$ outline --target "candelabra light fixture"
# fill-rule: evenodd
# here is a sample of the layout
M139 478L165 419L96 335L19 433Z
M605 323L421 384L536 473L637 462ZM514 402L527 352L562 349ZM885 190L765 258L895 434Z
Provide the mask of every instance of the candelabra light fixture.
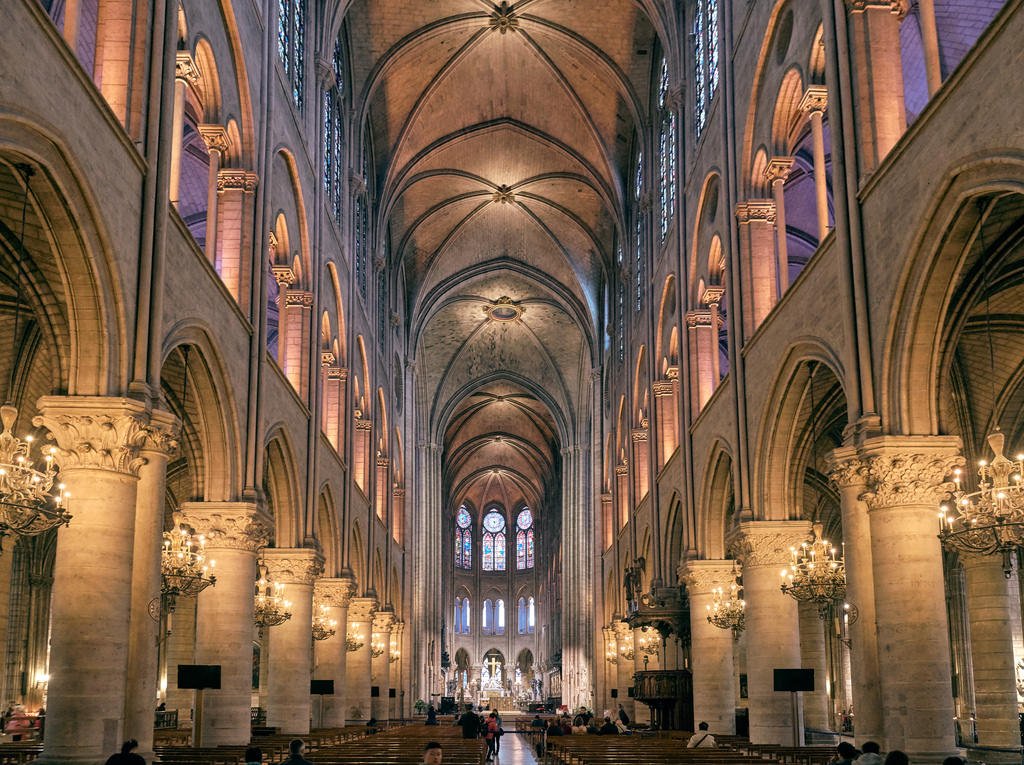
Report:
M978 491L969 492L965 489L963 472L960 468L954 469L954 489L950 500L942 504L940 511L940 541L949 549L971 554L990 555L1001 554L1004 576L1011 577L1015 552L1024 547L1024 487L1021 482L1024 471L1024 454L1017 454L1012 460L1004 455L1005 435L998 429L988 436L988 442L994 456L991 460L981 460L978 464Z
M312 626L312 633L314 640L320 641L328 639L336 634L337 621L330 618L328 607L319 603L313 603L313 610L314 615Z
M640 635L638 639L638 648L645 657L659 655L661 638L660 634L656 631L647 626L643 626L640 631Z
M386 647L380 635L374 634L371 639L371 654L372 658L377 658L384 654Z
M277 626L290 619L292 615L289 611L291 603L283 598L284 585L270 580L266 564L260 563L258 568L259 572L259 578L256 583L254 622L262 630L267 627Z
M161 556L161 575L162 579L161 594L164 610L173 613L178 596L194 597L211 585L215 585L216 579L212 572L216 562L207 558L205 550L206 536L193 534L193 530L183 525L179 525L170 531L164 532Z
M792 558L790 565L781 572L781 590L798 601L816 604L823 619L838 602L843 601L846 593L846 579L844 559L837 555L836 548L822 536L823 525L816 522L813 526L813 539L803 542L799 548L790 547Z
M722 587L718 587L712 590L712 603L706 606L707 612L707 621L718 628L732 630L734 639L738 639L745 628L745 600L739 597L740 585L734 580L730 585L730 593L727 598Z
M348 633L345 640L346 646L346 650L349 652L355 652L362 648L365 644L362 635L357 633Z
M608 642L606 650L606 662L613 665L618 665L618 657L619 653L617 647L617 641L613 639Z

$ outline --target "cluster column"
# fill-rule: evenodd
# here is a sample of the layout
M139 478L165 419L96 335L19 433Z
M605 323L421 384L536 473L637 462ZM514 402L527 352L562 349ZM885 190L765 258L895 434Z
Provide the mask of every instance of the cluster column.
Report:
M801 666L797 602L781 591L779 572L791 559L790 548L798 546L810 535L810 524L805 521L757 521L742 523L731 536L730 545L742 564L744 592L747 603L746 617L747 631L747 666L750 722L750 740L754 743L779 743L785 745L802 745L802 741L793 741L791 700L789 694L775 692L773 670L777 668L797 668Z
M34 425L47 427L56 446L62 481L71 495L71 524L58 530L52 601L49 696L46 737L41 763L97 763L122 741L128 671L129 625L132 603L132 562L139 467L143 462L139 449L145 441L149 413L143 404L126 398L43 397Z
M346 720L367 720L371 715L371 700L370 696L371 678L371 645L373 629L374 615L377 606L376 599L371 597L361 597L350 600L348 619L348 634L354 641L349 650L346 672Z
M707 606L712 604L714 590L719 587L727 593L734 580L734 563L730 560L691 560L681 564L679 569L680 581L686 584L690 605L690 622L694 710L695 722L706 721L713 732L723 734L735 734L735 707L736 695L733 656L735 640L732 631L716 627L707 620Z
M312 660L312 604L314 583L323 570L323 557L315 550L307 548L268 548L263 551L263 558L270 580L284 585L283 597L290 602L291 619L269 629L268 641L269 653L268 671L267 720L269 726L280 728L284 733L305 735L309 732L311 707L310 684Z
M273 521L258 509L254 502L208 502L204 503L183 503L179 519L205 536L207 556L215 562L216 585L205 589L197 598L195 661L200 664L219 664L221 668L221 689L206 691L201 735L204 746L243 745L250 739L250 719L256 567L257 551L266 545L273 528ZM169 666L168 672L175 675L176 669Z
M378 688L378 695L370 698L370 715L382 723L389 719L390 659L390 645L391 631L395 621L394 612L388 607L376 612L372 621L371 658L371 686Z
M950 651L941 550L938 535L937 507L953 485L945 480L962 461L957 437L882 437L867 440L860 451L868 466L868 485L863 497L868 505L877 627L881 707L885 713L885 742L888 748L906 751L912 762L940 760L955 750L951 688Z
M335 695L323 697L320 718L320 727L343 727L345 722L346 656L346 631L350 601L355 592L355 583L351 577L318 579L314 587L315 601L325 607L327 617L336 622L336 634L324 640L314 642L314 679L334 681Z

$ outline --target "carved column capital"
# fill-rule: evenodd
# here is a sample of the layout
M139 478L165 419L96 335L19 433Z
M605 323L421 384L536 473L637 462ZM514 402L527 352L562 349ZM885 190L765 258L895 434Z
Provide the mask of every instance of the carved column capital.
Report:
M764 173L765 178L771 185L776 181L785 182L792 170L795 160L791 157L774 157L769 161Z
M272 581L287 584L313 586L324 570L324 560L322 555L316 550L308 548L265 548L262 553L262 559Z
M684 317L686 324L689 328L708 327L712 326L712 314L710 310L699 309L687 311Z
M295 281L295 276L291 266L285 265L275 265L271 267L273 275L278 284L280 289L287 290Z
M776 210L774 201L765 199L752 199L736 204L736 216L739 224L746 224L758 222L774 224L776 220Z
M828 103L828 91L825 86L817 85L813 85L808 87L802 97L798 108L803 112L812 113L816 112L823 113L826 111Z
M861 451L868 470L866 490L861 496L871 510L901 506L938 506L955 486L949 479L954 469L965 463L960 453L961 441L956 437L898 437L882 436L865 441Z
M700 298L703 303L710 307L719 305L724 297L725 291L724 286L716 285L707 285L703 293Z
M828 473L830 480L841 489L846 489L866 486L868 478L868 463L859 457L855 447L838 447L829 456Z
M359 597L350 599L348 618L350 622L372 622L377 608L377 602L375 598L369 597Z
M354 579L350 577L341 577L337 578L319 578L314 585L314 597L324 606L340 608L348 608L356 590Z
M240 190L246 193L251 193L255 192L258 182L258 175L252 172L244 170L227 168L219 170L217 181L217 188L218 192L222 192L232 190Z
M373 617L373 631L376 633L389 633L396 622L396 617L393 611L389 610L378 610Z
M186 51L177 51L175 62L175 79L188 83L195 83L199 81L200 77L199 71L190 53Z
M273 533L273 519L261 512L254 503L230 502L206 502L202 503L183 503L180 512L175 513L175 521L183 523L193 528L196 532L205 536L207 548L211 550L222 549L242 550L254 553L267 544Z
M169 412L161 410L153 410L150 415L150 421L145 429L146 437L141 449L144 454L156 453L169 456L175 454L179 447L179 441L181 430L181 422L176 416Z
M82 396L45 396L39 402L40 414L32 419L35 427L45 427L49 432L49 439L55 442L57 450L55 460L62 470L91 469L107 470L137 476L144 459L139 452L148 439L150 414L145 405L132 399Z
M686 585L689 593L693 595L708 595L715 589L720 587L727 592L735 579L739 568L735 561L729 560L691 560L680 562L677 571L679 582Z
M807 521L753 521L740 524L727 538L728 548L744 568L767 566L778 567L789 563L791 559L791 548L797 547L811 535L811 524Z
M224 126L217 124L202 124L198 126L198 131L204 142L209 152L217 151L222 155L228 151L230 144L230 140Z

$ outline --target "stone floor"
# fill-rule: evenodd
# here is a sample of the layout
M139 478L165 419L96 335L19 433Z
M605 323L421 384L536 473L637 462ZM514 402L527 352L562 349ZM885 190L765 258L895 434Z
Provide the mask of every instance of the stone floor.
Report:
M528 737L520 734L510 733L501 737L500 750L497 754L495 762L499 765L534 765L538 762L531 749Z

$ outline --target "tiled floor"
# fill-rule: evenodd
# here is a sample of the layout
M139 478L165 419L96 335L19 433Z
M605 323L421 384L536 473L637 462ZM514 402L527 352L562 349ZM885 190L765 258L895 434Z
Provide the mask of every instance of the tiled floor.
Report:
M512 733L501 737L500 749L495 760L496 765L536 765L537 760L531 750L528 738L523 735Z

